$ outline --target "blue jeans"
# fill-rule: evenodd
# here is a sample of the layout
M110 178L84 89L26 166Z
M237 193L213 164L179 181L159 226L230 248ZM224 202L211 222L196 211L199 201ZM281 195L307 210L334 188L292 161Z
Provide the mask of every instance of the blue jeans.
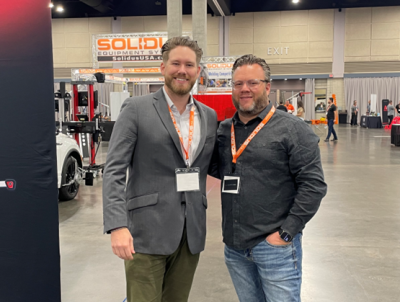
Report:
M331 119L329 120L328 121L328 135L326 139L329 140L329 139L331 135L332 133L333 135L335 140L337 140L337 136L335 131L333 127L334 125L334 121L335 120Z
M240 302L301 302L300 296L302 276L302 253L301 234L298 234L289 245L281 246L276 246L271 244L264 240L253 248L244 250L238 250L225 246L225 261Z

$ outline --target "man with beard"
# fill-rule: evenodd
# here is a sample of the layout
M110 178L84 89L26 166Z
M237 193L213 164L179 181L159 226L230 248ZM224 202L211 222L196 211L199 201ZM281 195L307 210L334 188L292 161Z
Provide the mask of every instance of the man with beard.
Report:
M237 111L232 119L228 119L221 123L218 130L218 172L214 171L213 176L221 178L222 182L221 188L223 240L225 244L225 261L240 301L245 302L265 302L300 301L300 289L302 277L302 255L301 236L306 223L314 216L327 189L324 179L318 144L319 140L308 125L296 117L275 109L274 104L268 104L270 89L270 70L265 60L252 55L246 55L237 59L232 70L233 84L232 99Z
M162 47L162 55L161 72L165 79L165 86L155 93L147 96L128 98L123 105L110 140L103 180L104 231L111 234L111 242L113 253L125 261L125 267L127 287L127 301L132 302L166 301L187 302L200 252L204 249L206 232L206 177L216 140L217 118L215 111L191 98L190 92L199 75L202 52L196 42L186 37L175 37L168 40ZM127 170L129 175L126 183Z

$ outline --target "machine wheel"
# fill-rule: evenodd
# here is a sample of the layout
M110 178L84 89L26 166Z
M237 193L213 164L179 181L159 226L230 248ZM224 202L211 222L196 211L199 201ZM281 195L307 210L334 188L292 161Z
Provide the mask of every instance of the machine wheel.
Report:
M59 190L59 200L62 201L67 201L71 200L75 198L79 190L79 182L77 181L71 182L75 179L78 168L78 164L76 160L76 159L71 156L70 155L64 164L62 174L62 186ZM69 185L64 185L67 184L70 183Z

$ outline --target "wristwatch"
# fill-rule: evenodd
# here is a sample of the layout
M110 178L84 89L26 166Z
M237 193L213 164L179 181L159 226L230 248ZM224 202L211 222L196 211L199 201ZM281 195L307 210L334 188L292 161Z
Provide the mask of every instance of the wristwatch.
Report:
M293 237L291 234L286 231L282 229L280 229L279 232L279 234L282 240L289 243L290 242L292 241Z

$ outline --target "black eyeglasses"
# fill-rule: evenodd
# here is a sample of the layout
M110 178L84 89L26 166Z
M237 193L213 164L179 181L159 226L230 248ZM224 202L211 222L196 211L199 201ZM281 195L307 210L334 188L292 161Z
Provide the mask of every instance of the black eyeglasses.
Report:
M250 79L252 80L242 81L236 81L232 82L234 91L235 90L241 90L244 86L245 83L249 89L253 89L258 87L261 83L262 82L268 83L268 81L267 80L257 79Z

